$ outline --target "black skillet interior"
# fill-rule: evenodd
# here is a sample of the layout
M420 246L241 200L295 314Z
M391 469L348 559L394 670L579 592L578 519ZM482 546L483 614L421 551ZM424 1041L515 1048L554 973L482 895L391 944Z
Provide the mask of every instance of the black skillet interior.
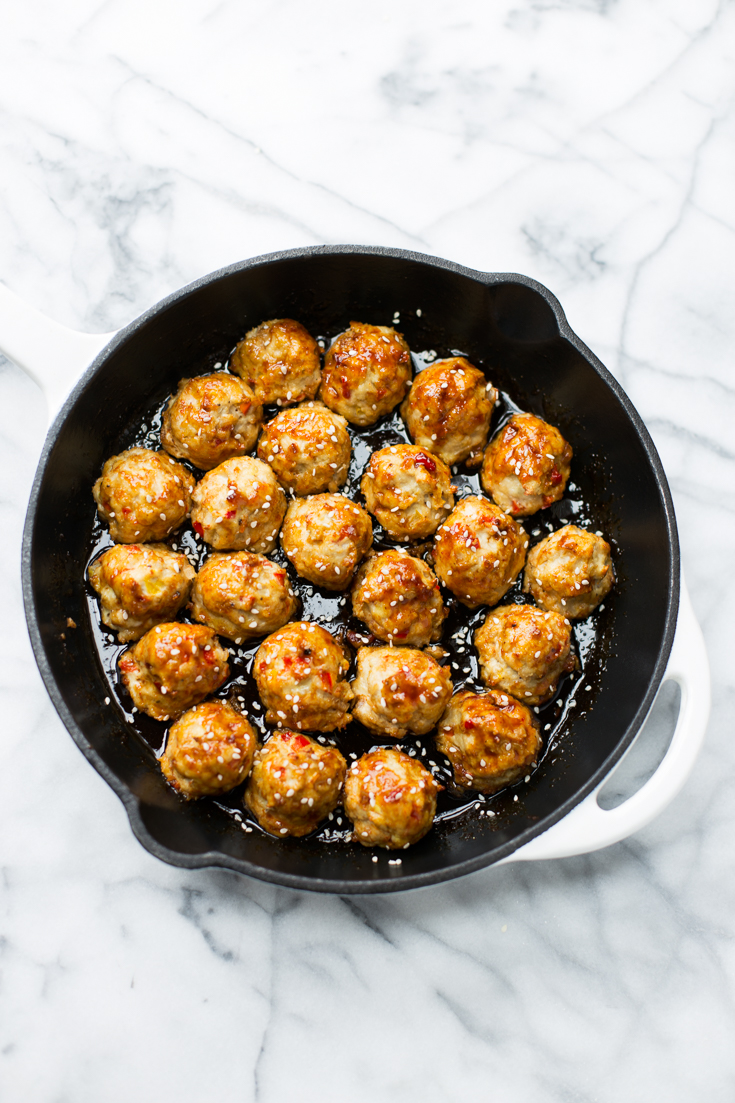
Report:
M23 571L27 615L36 658L54 703L80 749L125 802L136 837L157 857L186 867L220 865L290 886L338 892L384 891L439 882L498 860L555 822L596 785L629 745L649 708L664 671L673 636L678 602L678 551L673 508L658 457L642 423L619 387L569 329L557 302L543 287L522 276L481 274L445 262L397 250L329 246L259 258L216 273L170 297L116 337L74 391L50 433L36 478L26 524ZM613 540L620 581L608 603L594 691L567 718L562 736L518 799L500 799L493 820L471 812L438 825L421 843L401 853L401 866L373 862L371 853L354 844L275 840L256 832L245 833L210 801L183 803L164 783L149 747L104 700L108 693L87 611L84 571L92 539L91 487L105 459L127 445L139 425L187 373L215 366L249 327L268 317L295 316L313 333L334 334L354 319L390 325L396 312L411 348L461 352L486 366L490 378L523 407L556 423L575 448L573 476L586 500L595 503L589 521Z

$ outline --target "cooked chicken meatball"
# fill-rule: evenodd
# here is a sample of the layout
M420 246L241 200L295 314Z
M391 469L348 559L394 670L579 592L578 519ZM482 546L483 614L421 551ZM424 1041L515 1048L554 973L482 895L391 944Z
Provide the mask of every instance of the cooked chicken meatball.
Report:
M362 566L358 572L352 592L353 613L365 623L372 634L379 639L413 647L422 647L439 640L446 615L437 578L425 562L398 548L373 555Z
M189 709L170 728L164 753L159 761L161 769L168 782L185 798L192 799L228 792L244 781L251 769L257 742L255 732L246 717L221 700L210 700Z
M336 491L346 482L351 456L351 444L346 420L320 403L311 402L281 412L265 426L258 447L258 458L270 464L282 486L301 496L327 491Z
M532 548L528 555L523 587L543 609L557 612L568 618L583 618L589 615L607 595L615 580L609 545L604 539L575 525L569 524L552 533Z
M489 686L506 692L532 706L545 702L554 696L560 677L575 668L575 659L570 650L571 630L567 619L553 612L545 612L532 606L512 604L496 608L489 613L484 623L475 634L475 645L478 650L483 681Z
M161 444L171 455L188 460L199 468L208 470L233 457L245 455L254 447L262 420L262 407L249 387L234 375L218 372L207 376L181 380L176 394L171 399L164 413L161 434Z
M445 709L453 688L449 671L425 652L407 648L377 647L364 647L359 649L357 656L357 675L352 684L355 702L353 716L373 733L401 739L409 732L418 735L426 734L435 726Z
M440 457L448 466L465 460L468 466L475 466L480 463L488 435L491 417L498 393L481 372L463 356L438 361L418 374L402 407L401 412L410 434L417 445Z
M229 554L216 553L207 560L197 574L192 591L191 611L192 619L205 623L221 635L233 640L237 643L273 632L286 623L297 611L299 602L291 587L285 570L265 557L257 554L242 551Z
M267 710L266 722L280 727L288 725L307 730L330 731L346 726L350 718L348 712L353 696L351 688L344 680L350 663L343 649L329 632L318 625L301 621L289 624L267 638L256 652L253 671L259 694Z
M501 509L517 517L530 515L560 499L563 495L569 477L572 448L555 428L532 414L518 414L513 416L494 438L486 450L482 468L482 485Z
M326 353L320 397L331 409L344 416L350 423L362 426L371 425L381 416L391 411L404 398L412 372L409 348L402 335L390 327L351 322L350 328L337 337Z
M440 723L436 742L438 750L448 756L453 768L455 783L460 787L486 793L493 793L515 782L535 766L541 743L533 713L513 697L491 688L486 694L462 691L453 697Z
M268 465L249 457L229 459L207 473L197 485L192 495L193 506L191 515L193 528L205 541L217 550L248 550L267 554L273 550L286 509L285 493Z
M452 509L454 501L450 470L442 460L417 446L399 444L387 447L373 453L361 481L361 487L368 509L376 518L388 534L404 541L421 539L433 534Z
M377 749L364 755L349 768L345 782L344 806L346 814L353 824L355 840L366 846L379 846L391 849L404 848L416 843L431 829L436 811L436 797L440 787L432 775L419 761L396 749Z
M253 391L258 401L264 404L291 405L315 396L321 377L318 345L302 324L291 319L273 319L262 323L249 331L235 349L230 362L230 369L237 373Z
M154 625L173 620L188 598L195 572L186 555L172 551L164 544L133 545L116 545L106 550L89 568L89 580L100 597L102 623L118 633L119 642L125 643L138 639Z
M349 585L358 564L372 546L372 526L369 516L361 507L342 495L336 494L323 494L293 500L288 507L281 535L282 548L299 574L311 582L331 590L343 590Z
M164 452L135 447L110 458L103 465L101 477L94 483L93 494L100 516L109 526L111 538L118 543L128 544L161 541L171 532L180 526L190 512L190 497L196 482L189 472Z
M263 829L276 836L303 836L315 830L319 824L337 805L341 795L346 769L345 759L336 748L322 745L303 735L289 731L275 731L264 746L257 751L254 765L244 798L245 805L252 812Z
M525 560L528 538L522 526L487 499L471 496L461 500L437 533L433 551L434 569L441 582L457 596L462 603L471 608L484 604L495 605L509 589L522 569Z
M156 626L150 630L130 649L123 653L118 662L122 677L135 706L155 719L164 720L177 717L187 709L198 703L222 685L229 675L228 652L222 647L213 631L209 627L172 622Z

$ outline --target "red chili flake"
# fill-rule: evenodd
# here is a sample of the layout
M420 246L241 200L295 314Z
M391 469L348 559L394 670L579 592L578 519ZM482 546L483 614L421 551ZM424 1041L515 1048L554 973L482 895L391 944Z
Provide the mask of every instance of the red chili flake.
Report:
M331 674L327 671L320 670L318 673L323 683L328 690L331 691L333 687L333 678Z
M237 511L233 507L233 509L228 510L225 515L225 519L231 519L236 516Z
M292 734L291 740L294 746L301 749L307 747L310 742L308 738L302 735Z
M473 729L477 726L475 722L471 720L467 719L464 722L465 729L469 730Z
M135 661L131 658L125 658L120 660L119 665L120 669L124 672L129 672L133 670L136 666Z
M552 469L550 476L550 480L553 485L557 485L562 482L562 475L558 470L555 465Z
M201 523L197 521L198 522L193 522L192 526L199 536L203 538L203 528Z
M433 459L422 452L416 455L415 460L415 465L423 466L430 473L434 473L436 470L436 464Z
M201 653L205 661L211 665L215 664L216 657L213 649L210 646L210 650L204 650L202 647Z

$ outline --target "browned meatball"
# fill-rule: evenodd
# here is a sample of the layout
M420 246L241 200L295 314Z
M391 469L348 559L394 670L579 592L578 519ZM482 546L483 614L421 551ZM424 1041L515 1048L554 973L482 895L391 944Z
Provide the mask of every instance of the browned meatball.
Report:
M364 846L379 846L391 849L404 848L416 843L430 831L436 812L436 797L440 787L432 775L419 761L396 749L377 749L364 755L351 766L346 775L344 803L345 812L354 825L354 838Z
M122 679L138 709L159 720L174 718L215 691L229 677L228 651L220 645L214 632L208 627L173 622L159 625L151 629L130 649L123 653L118 664L122 674Z
M118 633L119 642L125 643L138 639L154 625L172 620L187 600L195 572L186 555L172 551L164 544L132 545L116 545L106 550L89 568L89 581L100 596L102 623Z
M164 753L159 761L163 774L174 789L187 799L191 799L228 792L244 781L251 769L257 741L254 731L246 717L221 700L210 700L189 709L170 728Z
M441 582L457 596L461 602L471 608L484 604L494 605L504 596L522 569L525 559L528 539L523 527L487 499L471 496L461 500L437 533L433 550L434 568Z
M345 759L336 748L322 745L303 735L289 731L276 731L264 746L258 750L244 799L245 805L254 815L263 829L274 835L299 837L314 831L320 822L334 810L340 799L346 768Z
M192 591L191 614L193 619L207 624L218 633L239 643L274 631L286 623L297 611L299 602L292 590L285 570L261 555L243 551L230 554L214 554L202 566L196 577Z
M534 767L541 744L533 713L512 697L492 688L486 693L460 692L453 697L440 723L436 744L438 749L448 757L453 767L455 783L461 787L485 793L493 793L516 781Z
M433 453L450 465L463 461L472 467L480 463L488 435L491 416L498 392L479 370L461 356L438 361L418 374L402 407L401 412L410 434L417 445Z
M402 444L387 447L373 453L361 481L361 487L368 509L390 535L402 540L420 539L433 534L452 509L454 501L450 470L443 461L417 446Z
M127 450L107 460L103 466L101 477L94 483L93 494L100 516L109 525L111 538L116 542L126 544L160 541L181 525L190 512L190 496L196 482L191 474L163 451L155 451L136 447Z
M351 444L346 420L320 403L309 402L281 412L265 426L258 447L258 457L270 465L283 486L300 496L319 493L327 490L336 491L346 482L351 454Z
M262 643L255 656L253 671L260 696L267 710L266 721L279 727L287 725L306 730L330 731L344 727L349 721L348 709L352 700L352 690L344 679L350 664L344 650L327 630L315 624L300 621L288 625L271 635Z
M357 656L357 675L352 685L355 701L353 716L371 732L401 739L409 732L419 735L426 734L434 727L443 713L452 693L453 686L448 669L440 666L434 658L422 651L406 648L378 647L364 647L359 649Z
M231 359L230 368L240 376L253 391L258 401L264 404L290 405L315 396L321 378L319 350L316 341L300 323L291 319L273 319L262 323L249 331L236 348Z
M402 335L390 327L351 322L350 328L337 337L326 353L320 397L326 404L353 424L364 426L372 424L381 416L391 411L404 397L412 372L409 348Z
M571 630L567 619L553 612L545 612L529 605L512 604L496 608L489 613L485 622L475 633L475 642L479 655L483 680L488 685L506 692L530 705L537 705L554 697L560 676L574 669L575 659L570 650Z
M531 593L535 601L544 609L557 612L567 618L582 618L588 616L607 595L615 580L609 545L603 538L570 523L551 534L530 550L525 572L523 590Z
M255 444L262 420L262 407L249 387L236 377L228 373L218 372L213 374L180 381L177 394L172 397L164 413L161 434L161 444L171 455L188 460L199 468L208 470L230 458L247 454Z
M353 613L364 622L375 637L388 642L415 647L423 647L440 639L446 613L437 579L425 562L397 548L371 556L358 571L352 593Z
M288 507L281 537L283 549L299 574L313 583L331 590L343 590L349 585L358 564L372 545L372 526L369 516L361 507L342 495L336 494L323 494L293 500Z
M267 554L273 550L286 509L285 493L268 465L248 456L227 460L206 474L196 487L192 495L192 526L205 541L217 550L248 550Z
M513 415L492 441L486 450L482 470L482 485L500 507L514 516L528 516L560 499L563 495L569 477L572 449L556 428L531 414Z

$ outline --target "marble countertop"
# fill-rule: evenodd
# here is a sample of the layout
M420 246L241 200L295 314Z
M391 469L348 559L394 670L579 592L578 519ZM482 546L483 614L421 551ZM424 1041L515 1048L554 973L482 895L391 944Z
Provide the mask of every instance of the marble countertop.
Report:
M0 774L1 965L0 1097L9 1103L126 1103L130 1100L321 1101L552 1103L730 1103L735 1096L734 839L731 619L735 602L727 581L735 538L734 211L733 207L735 4L726 0L530 0L339 3L100 0L33 1L6 14L0 46L0 280L39 309L71 327L105 332L126 323L167 293L221 265L272 250L333 241L404 246L486 270L526 272L560 298L572 326L624 385L655 439L673 490L684 568L713 667L713 713L702 754L683 792L655 822L623 843L584 857L489 869L439 887L389 896L341 899L280 889L227 873L173 869L150 857L133 838L122 805L73 745L44 692L25 631L17 563L25 507L47 420L42 394L16 366L0 358L0 454L3 482L2 770ZM650 724L651 741L664 738L673 704L666 697Z

